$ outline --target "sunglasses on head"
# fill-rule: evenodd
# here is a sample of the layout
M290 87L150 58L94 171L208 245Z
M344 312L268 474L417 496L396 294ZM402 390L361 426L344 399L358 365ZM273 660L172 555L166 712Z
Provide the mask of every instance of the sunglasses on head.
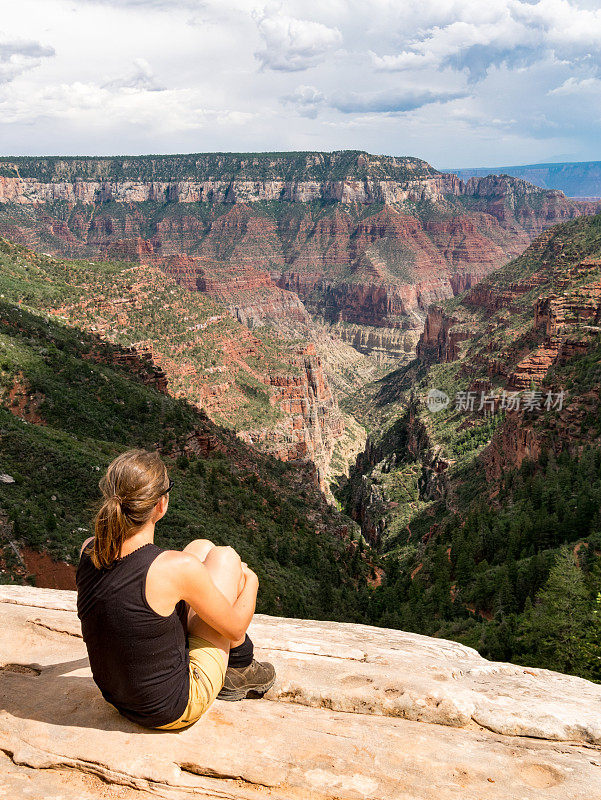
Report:
M170 479L168 487L162 492L161 492L159 496L161 496L169 493L172 489L174 485L174 481Z

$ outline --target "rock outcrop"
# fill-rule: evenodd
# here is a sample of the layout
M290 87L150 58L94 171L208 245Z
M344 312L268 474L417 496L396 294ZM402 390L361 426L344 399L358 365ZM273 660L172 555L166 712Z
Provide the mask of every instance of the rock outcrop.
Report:
M467 325L458 325L459 320L446 312L439 305L433 305L428 311L426 318L423 332L417 344L416 355L423 363L442 363L456 360L459 356L460 343L469 338L473 331Z
M329 327L332 335L351 346L360 353L369 356L377 363L385 366L395 362L402 363L414 353L422 331L417 318L415 327L407 329L371 325L347 323L338 323Z
M343 435L345 428L343 417L326 379L321 360L313 344L309 344L290 360L296 368L293 374L266 374L262 379L271 390L272 403L283 413L285 419L273 429L263 428L246 430L239 433L241 439L271 453L282 460L309 459L317 466L319 486L326 488L326 476L336 440Z
M529 335L518 338L499 352L494 339L488 342L485 352L470 352L464 368L465 374L484 370L489 378L500 376L505 379L507 390L518 391L541 386L552 366L564 363L575 355L586 353L601 323L601 282L599 278L601 258L585 257L569 263L542 261L537 271L511 282L495 278L471 288L456 309L448 310L438 305L431 306L427 315L423 333L416 347L418 358L425 363L450 362L460 358L461 343L482 332L492 338L495 326L513 321L523 334L528 331ZM530 258L539 251L542 243L553 241L544 235L525 255ZM535 298L535 292L544 295Z
M15 790L25 783L36 797L84 798L97 777L104 782L107 796L121 797L128 786L132 797L168 797L177 800L193 795L237 799L269 796L277 800L313 798L317 800L419 800L483 800L507 798L590 800L601 794L601 727L596 709L601 699L601 687L581 679L543 670L486 661L470 648L452 642L396 631L347 624L255 617L251 632L261 656L274 662L279 676L264 701L215 702L203 718L188 730L172 733L146 731L123 718L103 700L92 680L75 610L75 593L19 587L0 587L0 612L3 634L0 644L0 766L5 784ZM81 774L89 781L82 790Z
M154 257L150 254L140 256L139 260L159 267L186 288L206 294L216 301L226 305L231 315L251 329L268 324L292 334L307 335L311 324L311 318L297 294L277 286L268 271L256 267L253 263L241 261L235 268L225 266L222 262L184 255L175 255L164 257Z
M544 452L579 454L584 446L582 436L586 421L596 418L599 400L599 386L594 376L586 387L573 394L565 381L556 384L553 380L554 372L592 351L601 331L601 259L598 254L597 238L598 216L578 227L590 226L590 232L562 226L542 234L519 259L472 288L450 308L436 305L430 307L417 349L418 359L425 364L459 361L461 376L475 396L493 390L521 397L516 405L507 407L504 424L492 438L483 456L483 466L488 480L495 486L507 470L519 468L526 459L536 464ZM538 417L551 406L553 411L543 425ZM523 405L528 394L534 398L530 410ZM578 237L578 247L573 246L572 237Z

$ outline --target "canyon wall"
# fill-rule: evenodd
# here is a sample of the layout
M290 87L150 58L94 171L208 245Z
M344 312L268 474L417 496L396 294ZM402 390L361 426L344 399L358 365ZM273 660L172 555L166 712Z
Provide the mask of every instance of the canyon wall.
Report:
M583 235L579 248L573 248L571 238L579 233L560 227L541 235L518 260L471 289L453 307L433 306L429 309L423 333L417 345L418 358L424 365L460 361L459 377L468 382L467 389L475 392L492 391L527 395L539 392L538 408L542 409L547 395L557 396L561 392L562 402L542 425L533 416L519 407L509 409L501 430L492 438L483 460L488 480L497 482L506 470L519 467L525 459L537 461L544 450L552 450L557 455L563 450L577 454L583 447L583 425L598 415L599 385L593 377L589 385L577 389L565 380L555 386L554 375L558 369L568 367L593 349L601 331L601 263L595 237L587 230L588 242ZM599 216L589 220L594 233Z
M430 304L450 297L471 286L508 259L517 256L545 227L595 210L595 204L570 201L561 192L542 190L514 177L491 176L461 181L457 176L441 173L417 158L377 156L357 151L331 153L213 154L116 158L0 159L0 233L34 248L71 257L118 258L157 265L189 288L206 293L226 305L233 316L251 328L267 324L290 333L311 325L306 311L342 332L343 339L391 366L412 356Z
M271 401L283 414L283 420L276 424L275 428L263 427L243 431L238 434L246 442L272 454L284 461L299 459L311 460L317 466L317 478L321 488L326 489L326 480L332 455L337 441L345 431L344 421L324 373L322 362L313 344L308 344L293 359L297 374L266 374L262 379L271 390Z
M361 151L335 151L330 152L252 153L242 154L212 153L184 155L99 158L56 157L52 158L0 158L0 201L26 204L62 200L73 203L120 202L247 202L270 201L312 202L316 200L348 203L416 201L439 198L444 194L458 190L459 179L439 172L419 158L376 156Z
M145 182L123 181L63 181L46 183L36 180L0 176L0 201L26 205L59 201L88 204L116 202L125 203L156 202L196 203L201 202L232 203L252 203L268 201L284 201L298 203L322 202L359 203L398 203L442 200L446 191L455 189L454 182L443 176L405 181L366 179L318 182L273 180L267 181L230 180L194 181L155 181Z
M5 274L20 275L23 281L14 301L32 303L34 287L44 287L50 294L43 303L44 313L51 319L88 332L95 343L83 354L86 361L133 369L143 382L162 393L187 400L220 425L234 429L241 439L283 460L313 461L316 481L324 490L336 444L349 435L314 342L295 332L289 336L266 330L264 323L254 331L228 313L228 309L199 293L186 290L153 264L124 265L64 261L40 255L0 240L0 256ZM39 411L40 401L29 380L19 373L0 393L11 413L26 421L44 423ZM296 295L277 289L278 293L297 306L299 323L309 319ZM11 330L18 329L18 322L11 322Z
M357 395L359 414L366 414L372 431L344 490L347 511L359 522L367 539L376 546L394 535L403 541L406 529L395 527L398 514L419 518L419 504L442 498L454 512L456 499L448 496L449 478L460 458L486 444L479 463L472 470L486 475L489 491L494 495L504 474L528 460L536 463L545 451L577 457L596 434L583 434L598 418L599 391L598 368L590 354L597 346L601 332L601 259L598 252L600 216L580 219L544 232L514 261L479 282L453 301L430 304L416 349L417 361L365 388L365 396ZM431 409L427 399L432 389L444 390L450 400L447 407ZM472 404L459 409L456 399L460 391ZM495 396L491 406L480 406L482 395ZM443 364L449 367L430 373L429 367ZM453 493L462 478L454 476ZM432 528L425 523L426 536Z
M289 333L296 331L301 335L306 335L311 324L311 318L297 294L277 286L268 271L257 267L247 260L238 262L235 269L229 269L214 260L181 254L155 258L147 253L139 259L155 265L174 278L177 282L190 290L202 292L227 307L232 316L250 328L272 325Z

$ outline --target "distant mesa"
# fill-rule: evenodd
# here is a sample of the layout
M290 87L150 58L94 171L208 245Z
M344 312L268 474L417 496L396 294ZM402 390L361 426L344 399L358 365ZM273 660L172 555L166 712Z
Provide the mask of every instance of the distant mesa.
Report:
M562 191L566 196L577 199L596 199L601 198L601 161L591 161L589 162L570 162L544 163L516 166L489 167L483 168L467 168L443 170L458 175L464 182L474 177L483 177L491 174L500 175L506 175L521 179L545 189Z

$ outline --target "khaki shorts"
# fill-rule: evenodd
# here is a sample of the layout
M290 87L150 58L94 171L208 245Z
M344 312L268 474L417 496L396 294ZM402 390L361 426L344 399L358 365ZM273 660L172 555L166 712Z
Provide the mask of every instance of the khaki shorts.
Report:
M189 662L190 682L189 697L187 707L179 719L171 723L157 727L162 730L171 730L186 727L197 721L209 707L221 689L224 683L226 670L221 652L210 642L200 637L189 636Z

